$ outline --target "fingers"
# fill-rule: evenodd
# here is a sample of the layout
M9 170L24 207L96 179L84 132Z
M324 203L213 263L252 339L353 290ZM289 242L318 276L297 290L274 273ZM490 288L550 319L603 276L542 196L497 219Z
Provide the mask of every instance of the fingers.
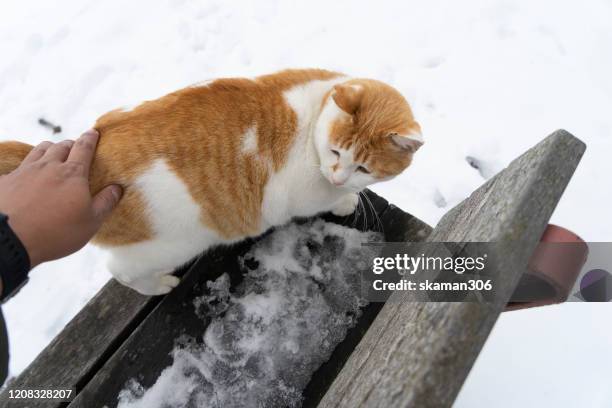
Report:
M76 142L70 140L66 140L59 143L53 143L46 140L33 148L24 159L22 163L28 163L36 161L42 158L51 161L58 161L62 162L67 161L75 162L81 164L87 176L93 159L99 135L99 134L94 128L83 133Z
M99 133L94 129L90 129L80 136L75 143L71 150L67 160L69 162L75 162L81 164L86 173L86 177L88 175L95 152L99 136Z
M97 222L101 224L107 216L108 216L118 203L122 196L123 192L122 188L118 185L110 185L101 190L93 199L93 205L94 216Z
M51 145L46 151L42 157L44 160L51 161L58 161L63 162L67 159L71 149L74 143L75 142L70 140L66 140L61 142Z
M44 141L33 148L26 156L22 162L23 163L27 163L35 161L41 158L45 154L49 147L50 147L54 144L53 143L48 141Z

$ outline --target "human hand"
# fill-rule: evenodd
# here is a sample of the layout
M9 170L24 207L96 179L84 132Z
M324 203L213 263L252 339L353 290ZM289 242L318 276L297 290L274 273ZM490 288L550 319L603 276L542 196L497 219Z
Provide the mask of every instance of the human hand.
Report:
M95 197L91 196L88 178L99 135L96 130L88 130L75 142L68 140L58 143L44 142L32 149L17 169L10 173L0 177L0 211L9 217L9 224L28 252L32 268L40 263L64 257L82 248L97 231L105 219L120 200L122 193L121 187L117 185L108 186L99 192Z

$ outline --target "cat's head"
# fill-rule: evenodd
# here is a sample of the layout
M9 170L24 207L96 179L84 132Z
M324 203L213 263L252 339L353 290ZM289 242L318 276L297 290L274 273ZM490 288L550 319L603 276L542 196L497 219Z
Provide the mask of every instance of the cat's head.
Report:
M390 86L379 81L364 79L353 79L335 86L323 102L322 110L317 123L315 134L315 143L320 162L320 170L329 182L341 188L356 192L375 182L388 180L399 174L410 165L414 154L423 143L420 126L414 119L410 106L400 93Z

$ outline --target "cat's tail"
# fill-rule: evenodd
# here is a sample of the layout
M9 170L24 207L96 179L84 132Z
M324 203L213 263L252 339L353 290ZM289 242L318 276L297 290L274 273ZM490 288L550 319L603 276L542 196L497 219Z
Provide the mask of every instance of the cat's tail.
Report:
M0 142L0 175L8 174L18 167L23 160L32 149L31 145L19 142L9 141L11 142Z

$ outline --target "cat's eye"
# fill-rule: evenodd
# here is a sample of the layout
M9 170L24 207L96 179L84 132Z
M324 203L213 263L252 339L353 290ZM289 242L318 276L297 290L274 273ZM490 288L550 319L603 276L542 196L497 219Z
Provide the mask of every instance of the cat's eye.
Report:
M340 157L340 154L337 150L331 149L331 152L335 155L337 156L335 157Z
M369 174L371 173L368 169L363 166L358 166L357 169L357 171L361 172L365 174Z

